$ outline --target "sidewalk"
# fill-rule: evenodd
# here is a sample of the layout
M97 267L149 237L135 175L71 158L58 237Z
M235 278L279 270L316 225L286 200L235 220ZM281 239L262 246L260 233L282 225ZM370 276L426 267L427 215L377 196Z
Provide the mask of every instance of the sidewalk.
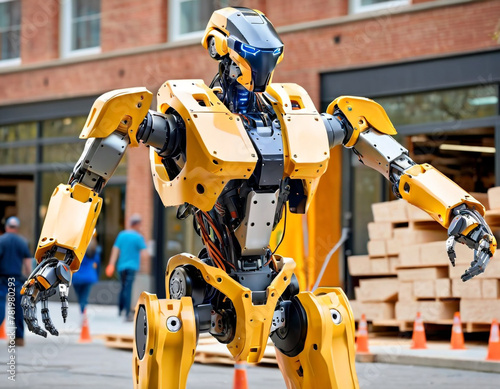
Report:
M450 343L445 341L428 341L427 344L428 349L420 350L414 350L410 349L412 339L408 339L384 337L384 338L369 338L370 355L357 355L357 360L361 362L376 362L392 364L436 367L439 368L448 368L483 372L500 373L500 362L491 362L485 360L487 353L487 345L478 342L466 343L467 350L454 350L450 349Z

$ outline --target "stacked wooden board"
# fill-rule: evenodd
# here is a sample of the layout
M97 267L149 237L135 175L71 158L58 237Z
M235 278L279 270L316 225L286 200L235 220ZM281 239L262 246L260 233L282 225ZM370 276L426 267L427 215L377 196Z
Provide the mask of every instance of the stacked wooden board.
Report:
M471 324L466 328L470 331L482 328L481 324L491 323L493 316L500 318L500 255L494 255L486 273L465 283L459 279L472 260L473 252L463 245L456 244L457 259L456 268L449 263L445 243L447 236L447 231L424 212L402 200L373 204L372 209L375 222L369 224L368 256L352 256L348 258L348 264L351 275L360 283L355 289L355 300L351 302L356 320L364 313L369 321L382 325L396 325L405 330L414 319L417 312L421 312L425 322L451 325L454 312L460 311L464 322ZM489 191L490 201L484 194L473 195L486 206L488 202L498 209L487 211L487 219L492 228L500 227L500 188L494 188ZM379 271L381 261L387 262L389 272L384 274ZM389 277L380 278L381 274Z

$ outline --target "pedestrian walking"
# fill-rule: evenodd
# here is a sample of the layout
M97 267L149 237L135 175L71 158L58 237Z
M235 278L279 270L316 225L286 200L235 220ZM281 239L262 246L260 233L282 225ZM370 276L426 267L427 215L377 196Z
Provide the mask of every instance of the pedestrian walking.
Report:
M14 303L15 343L18 346L24 346L24 330L23 313L21 305L21 298L20 291L25 280L31 272L31 264L32 256L29 250L26 240L18 234L20 223L19 219L14 216L8 218L5 225L5 233L0 236L0 326L5 319L7 297L9 297L9 311L12 311L11 302L11 296L14 295Z
M99 246L95 236L94 237L88 247L80 267L79 271L73 274L72 283L76 292L82 315L84 313L92 287L98 280L98 269L101 259L101 247Z
M121 287L118 306L120 315L125 312L125 321L133 321L133 317L131 313L131 304L132 288L136 273L139 270L141 259L146 260L148 256L147 247L144 239L140 232L142 222L141 215L133 214L129 222L130 228L119 233L112 249L109 263L106 269L106 274L109 278L114 274L115 268L115 264L120 277Z

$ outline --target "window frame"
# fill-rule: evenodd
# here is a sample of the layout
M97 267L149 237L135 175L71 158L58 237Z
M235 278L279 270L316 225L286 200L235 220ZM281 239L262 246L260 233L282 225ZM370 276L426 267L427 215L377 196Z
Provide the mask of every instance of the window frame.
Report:
M359 14L361 13L377 11L389 8L410 5L412 2L412 0L387 0L381 3L372 4L368 5L362 5L362 0L349 0L349 9L351 14Z
M169 0L168 15L168 41L174 42L193 39L197 38L202 39L205 29L200 30L187 33L180 33L180 21L181 3L188 1L194 1L192 0Z
M19 39L19 56L15 58L11 58L5 59L0 58L0 67L16 66L21 64L21 42ZM0 0L0 3L6 3L18 1L16 0ZM19 33L21 34L22 13L22 7L21 9L21 17L19 25ZM17 0L19 1L21 8L22 4L21 0ZM9 26L9 28L11 27L13 26Z
M60 56L63 58L68 58L80 56L92 55L101 53L101 30L99 34L99 46L74 50L71 49L72 35L72 11L74 3L74 0L60 0L60 46ZM100 1L101 9L100 15L102 21L102 0Z

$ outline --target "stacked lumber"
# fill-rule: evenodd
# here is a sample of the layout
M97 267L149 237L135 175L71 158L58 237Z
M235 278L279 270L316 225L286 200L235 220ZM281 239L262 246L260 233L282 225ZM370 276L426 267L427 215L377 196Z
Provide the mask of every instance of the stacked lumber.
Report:
M386 325L392 321L399 324L399 328L407 328L407 324L414 320L416 312L420 311L425 322L439 324L451 324L454 312L459 311L469 332L479 328L484 329L484 325L490 323L493 317L500 317L500 252L493 257L485 273L465 283L461 281L461 276L468 267L473 257L473 252L464 245L456 244L457 259L455 268L450 264L446 250L447 232L426 213L402 200L372 204L374 222L368 225L369 237L367 256L352 256L347 259L350 273L359 284L355 289L355 300L351 301L356 321L364 312L369 321ZM500 188L491 188L487 194L473 194L474 197L493 209L487 211L486 218L492 228L500 228ZM377 261L392 262L392 266L386 263L385 272L380 272L381 268Z
M418 281L426 279L438 279L447 276L447 264L441 269L420 269L401 271L401 252L405 251L416 258L420 253L414 249L408 250L408 245L446 240L446 232L426 214L412 206L403 200L372 204L374 222L368 224L369 241L367 245L368 256L352 256L348 258L348 265L351 276L357 277L359 281L359 287L354 288L356 299L351 302L356 320L363 312L369 321L385 321L397 319L398 300L402 283L400 277L407 282L403 284L407 296L413 296L413 290L410 294L409 288L413 289L413 281Z

